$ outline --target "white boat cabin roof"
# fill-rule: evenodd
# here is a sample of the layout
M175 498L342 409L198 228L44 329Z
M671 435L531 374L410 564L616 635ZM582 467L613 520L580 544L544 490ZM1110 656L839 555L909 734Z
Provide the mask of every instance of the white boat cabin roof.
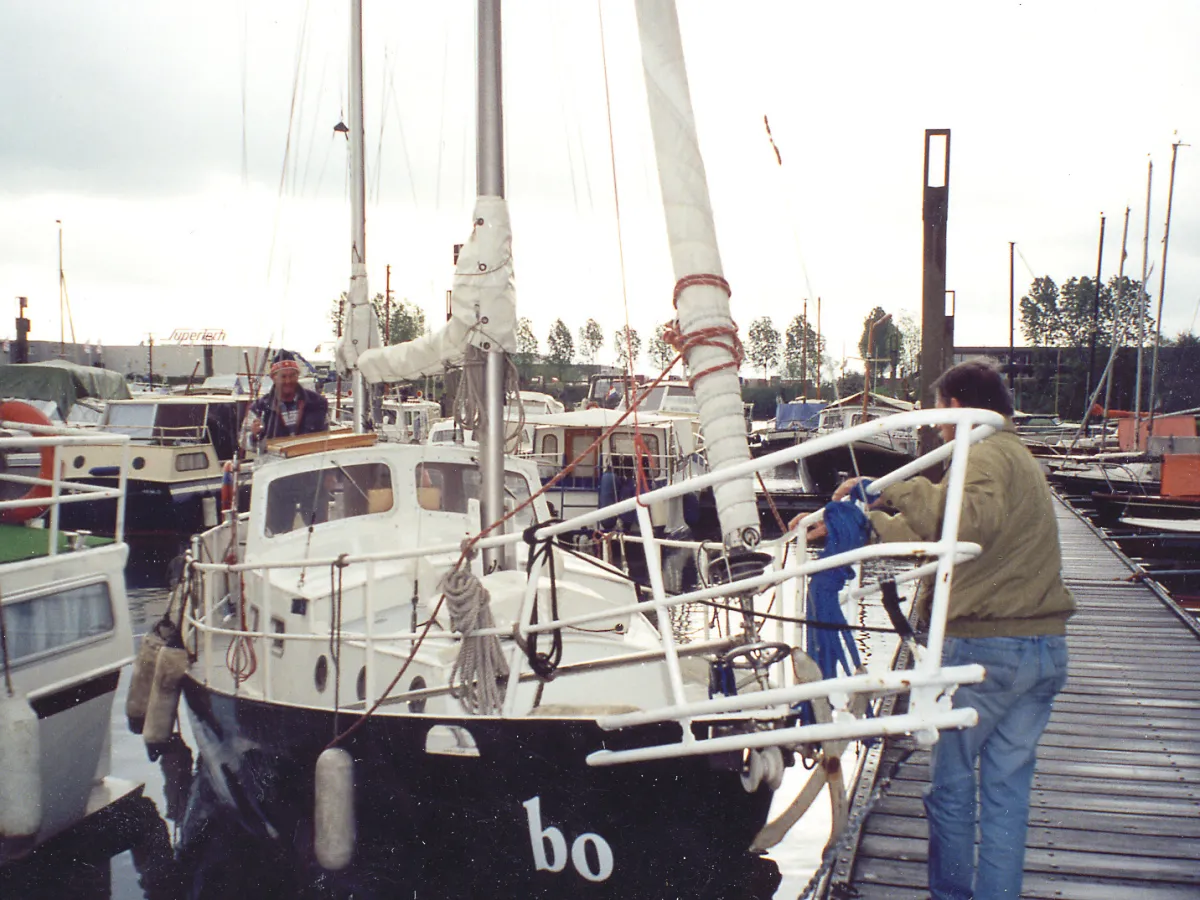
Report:
M478 504L481 482L477 449L459 445L378 443L370 446L328 450L273 460L255 471L247 544L247 558L272 559L295 558L298 551L314 559L344 553L385 552L408 546L455 543L479 531ZM507 456L505 460L505 504L520 505L540 486L536 466L529 461ZM528 509L514 518L511 528L522 529L533 522L533 513L542 522L550 517L544 498L537 498Z

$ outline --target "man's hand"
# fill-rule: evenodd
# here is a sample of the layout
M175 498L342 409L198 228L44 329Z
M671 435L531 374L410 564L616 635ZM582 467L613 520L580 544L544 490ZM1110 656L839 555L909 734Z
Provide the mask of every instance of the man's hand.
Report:
M256 440L258 439L263 429L263 423L261 417L255 416L251 423L251 431L252 437Z
M850 495L853 490L860 482L868 481L871 479L859 476L847 479L843 483L839 485L832 496L834 502L840 501ZM883 503L882 495L876 495L868 504L868 509L875 509Z
M808 526L806 533L806 540L811 541L824 538L827 534L826 528L823 521L818 521ZM800 527L801 520L811 514L808 513L800 513L788 523L788 532L796 532Z
M352 304L347 311L346 321L342 336L338 339L335 350L334 360L337 371L344 377L349 377L357 365L360 356L365 350L383 347L377 312L369 301L356 306Z

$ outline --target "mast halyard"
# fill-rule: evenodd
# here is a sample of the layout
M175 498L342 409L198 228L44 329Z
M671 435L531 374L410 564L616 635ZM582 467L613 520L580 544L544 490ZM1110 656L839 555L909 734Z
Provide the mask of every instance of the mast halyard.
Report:
M365 317L355 316L355 311L369 302L366 262L365 185L365 151L363 101L362 26L362 0L351 0L349 118L349 139L351 182L351 277L348 295L351 328ZM352 398L354 414L354 433L363 433L366 429L366 417L368 413L368 391L361 371L356 365L352 377ZM370 335L352 334L348 336L352 342L368 344ZM368 347L359 346L360 353Z

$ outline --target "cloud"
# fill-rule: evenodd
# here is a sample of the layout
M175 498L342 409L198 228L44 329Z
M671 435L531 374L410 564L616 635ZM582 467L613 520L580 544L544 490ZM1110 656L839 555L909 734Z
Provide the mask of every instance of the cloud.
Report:
M1035 271L1059 279L1094 272L1099 213L1108 214L1104 277L1116 271L1121 214L1131 205L1130 263L1139 267L1146 154L1156 159L1151 247L1160 248L1172 132L1200 141L1200 62L1190 46L1200 28L1200 9L1191 3L1091 4L1085 17L1071 6L754 3L739 5L696 0L679 6L692 94L733 313L742 326L767 314L782 328L807 298L823 297L823 330L833 353L854 349L870 308L920 310L922 130L952 128L948 287L957 291L959 342L994 343L1008 328L1008 241L1018 242L1017 296ZM0 149L0 288L34 300L35 328L57 331L57 218L65 222L67 272L77 330L116 344L182 326L224 327L233 341L314 343L326 336L325 311L349 281L346 142L331 129L346 113L346 32L343 5L221 2L194 7L64 2L0 6L0 99L9 121ZM603 3L607 90L596 7L529 0L504 5L506 162L521 310L543 336L558 315L574 330L592 315L612 331L626 320L645 333L670 315L671 273L631 5ZM474 188L473 2L366 5L365 61L368 174L368 257L372 291L383 289L388 263L397 295L419 302L437 322L451 275L451 246L466 237ZM1180 150L1164 320L1168 332L1189 326L1200 294L1200 150ZM768 113L785 165L778 167L761 124Z

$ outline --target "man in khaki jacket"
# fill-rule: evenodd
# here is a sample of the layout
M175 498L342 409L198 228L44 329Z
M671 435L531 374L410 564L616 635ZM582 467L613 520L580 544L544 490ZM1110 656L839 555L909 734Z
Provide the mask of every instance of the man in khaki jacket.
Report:
M998 371L989 363L974 359L947 370L935 385L939 407L971 407L993 410L1006 416L1006 427L970 448L958 539L981 544L980 557L955 566L942 660L945 667L981 663L988 673L981 684L958 687L953 706L976 708L980 723L972 729L943 732L933 751L931 782L925 800L929 830L929 886L933 900L1015 900L1020 896L1030 793L1038 742L1049 718L1052 702L1067 678L1066 620L1074 610L1074 601L1061 580L1061 555L1053 499L1037 462L1019 440L1011 423L1012 400ZM867 516L882 541L934 541L940 539L946 487L918 476L885 489ZM856 479L840 485L833 499L847 495ZM981 837L976 865L975 831L977 818ZM953 426L943 426L943 438L953 439Z

